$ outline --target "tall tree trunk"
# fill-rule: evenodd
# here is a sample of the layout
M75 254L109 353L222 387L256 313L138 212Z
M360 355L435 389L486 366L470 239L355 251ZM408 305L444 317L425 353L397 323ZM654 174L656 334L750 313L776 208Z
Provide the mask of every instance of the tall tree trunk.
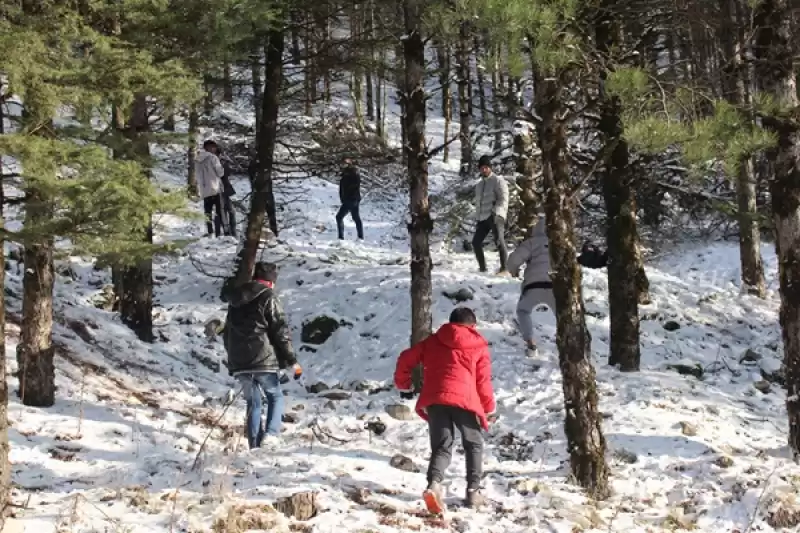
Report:
M763 0L756 6L753 18L757 29L753 48L755 75L763 91L773 97L777 108L786 111L762 118L762 124L777 138L777 146L768 154L773 162L774 173L770 185L779 270L781 302L780 317L784 347L784 363L786 372L787 408L789 423L789 445L797 457L800 452L800 291L798 287L800 276L800 129L796 117L799 102L793 65L793 43L789 0Z
M198 141L199 117L196 103L192 103L190 108L188 130L189 144L187 150L187 159L188 163L187 176L187 193L190 198L198 194L197 187L197 181L195 164L196 152Z
M375 55L374 35L373 2L370 0L367 7L367 12L365 18L365 36L369 41L369 59L368 64L365 70L366 98L366 114L369 121L375 122L375 110L374 77Z
M175 107L173 102L166 102L163 109L163 122L164 120L163 129L169 132L174 132L176 127L175 118Z
M300 36L300 23L301 19L297 10L292 10L290 15L291 25L291 56L293 65L298 66L302 63L301 57Z
M473 158L471 139L471 110L469 84L470 77L469 64L469 43L470 43L468 22L461 21L459 31L459 37L456 49L458 98L460 126L459 139L461 150L461 157L460 174L465 177L472 172Z
M398 104L400 108L401 120L401 126L400 137L402 150L401 151L404 166L408 164L407 158L408 152L406 148L408 142L407 123L406 116L407 112L406 107L406 100L402 95L403 88L405 87L405 74L407 67L405 64L404 49L404 41L400 41L397 45L395 52L395 85L397 88L397 94ZM402 12L402 5L398 3L398 7Z
M759 224L757 218L755 174L751 156L747 155L739 163L738 173L735 177L736 188L739 234L741 274L743 291L761 298L766 298L766 287L763 264L760 250L761 244ZM724 98L734 106L749 105L751 101L748 86L747 66L743 60L743 54L745 50L745 29L740 0L720 0L722 16L723 69L722 76Z
M403 41L403 50L405 69L404 83L401 92L405 112L403 116L407 138L405 147L409 182L410 204L410 222L408 226L411 252L410 283L411 309L411 345L420 342L432 333L432 281L431 277L432 263L430 252L430 237L433 227L429 209L428 186L428 156L425 144L426 111L425 80L426 67L424 42L421 35L423 10L421 0L405 0L403 4L406 37ZM422 370L418 368L415 378L416 389L421 388Z
M540 121L537 127L538 142L542 153L543 177L546 194L545 206L557 324L557 345L563 382L565 414L565 431L572 475L577 483L588 490L592 497L602 499L609 495L608 468L605 460L606 442L602 432L594 368L591 362L591 338L586 326L584 305L581 288L581 270L578 264L573 243L575 224L571 194L572 183L567 152L567 125L560 120L564 110L564 87L569 85L564 72L558 71L553 75L545 75L537 69L534 75L536 91L534 105Z
M223 101L228 102L233 102L233 94L234 94L232 81L231 76L231 67L229 62L225 61L223 65Z
M203 111L206 116L210 116L214 110L214 83L213 79L211 75L206 74L204 77L204 88Z
M521 128L517 128L514 133L513 142L513 149L516 171L519 175L517 182L521 190L519 196L521 204L517 225L521 232L525 232L529 228L538 220L538 215L542 200L536 189L536 166L533 154L535 143L533 131Z
M602 139L604 162L601 177L607 214L608 271L610 327L610 345L609 364L623 371L638 371L640 367L640 329L638 308L639 300L637 278L637 227L633 179L629 159L629 148L624 136L624 130L621 117L621 104L618 97L607 93L605 86L608 72L604 69L601 73L600 94L601 99L599 129ZM620 13L614 13L615 0L605 0L595 27L596 43L600 54L607 59L609 65L614 64L610 55L622 44Z
M283 73L282 60L284 45L284 33L281 27L269 32L265 49L266 64L261 127L257 135L258 167L251 197L251 204L247 224L245 239L236 275L236 283L244 283L251 279L256 260L265 222L268 221L270 229L274 235L278 235L277 219L273 186L274 154L277 137L277 131Z
M491 76L492 98L493 127L495 131L493 142L493 151L497 152L500 151L502 143L502 135L501 131L502 127L502 108L501 103L502 83L500 73L500 47L493 48L492 57L492 69Z
M253 95L252 102L254 111L255 123L255 132L260 131L261 116L262 96L261 63L261 58L260 47L256 44L253 48L250 58L251 68L251 84Z
M357 57L356 62L353 66L352 71L350 90L354 108L354 113L357 126L361 131L365 130L363 103L363 94L364 70ZM350 19L351 33L351 42L358 43L362 42L362 23L359 11L360 6L355 4L351 13Z
M0 337L0 510L0 531L4 530L11 488L11 465L9 455L10 451L8 433L8 387L6 371L7 367L6 355L5 332L6 319L5 310L5 290L0 292L0 332L4 333ZM0 135L4 135L4 108L6 95L2 90L4 85L0 82ZM4 190L2 180L0 180L0 227L4 228ZM0 273L0 287L5 288L5 268L1 268ZM4 250L4 238L0 232L0 250ZM0 176L3 172L2 162L0 158ZM5 262L5 251L2 255Z
M316 59L314 56L314 22L309 15L306 19L306 26L304 34L304 42L305 64L304 72L305 94L305 116L312 116L312 107L317 101L317 75L315 65Z
M476 36L474 39L474 53L476 65L476 73L479 104L482 124L487 125L488 123L488 116L485 92L485 80L484 71L488 62L488 56L486 53L482 53L480 38Z
M24 405L39 407L51 407L55 401L55 387L54 348L52 344L54 267L53 253L54 245L52 238L43 238L36 242L27 243L24 249L24 262L22 322L20 341L17 347L17 356L20 386L19 395ZM52 204L44 192L31 188L26 193L25 226L33 227L46 221L52 216Z
M439 81L442 95L441 104L443 117L445 121L444 126L444 142L449 141L452 118L452 93L450 89L450 51L447 45L439 43L436 47L439 71ZM449 145L445 145L443 149L443 163L449 162Z
M154 338L152 314L153 302L152 256L139 260L135 265L119 267L117 277L122 289L117 292L121 319L143 342L152 342ZM125 134L130 143L130 152L129 156L139 161L141 165L149 166L149 159L150 155L148 134L149 130L149 120L146 96L137 94L133 103L129 122L125 129ZM150 224L143 238L145 242L152 243L153 239L152 227Z
M378 136L382 139L386 139L385 130L385 114L386 104L385 75L385 62L386 60L385 51L381 49L378 60L378 67L375 73L377 77L375 87L376 104L375 108L376 112L376 131Z

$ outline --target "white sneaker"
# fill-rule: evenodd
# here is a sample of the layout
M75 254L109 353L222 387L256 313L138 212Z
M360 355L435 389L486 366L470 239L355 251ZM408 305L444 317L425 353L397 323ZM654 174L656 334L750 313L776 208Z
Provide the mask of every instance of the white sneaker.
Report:
M273 449L277 447L281 444L281 437L277 435L267 435L263 437L260 448L263 449Z
M526 356L529 358L537 358L539 354L538 349L535 345L533 346L527 346L526 349Z

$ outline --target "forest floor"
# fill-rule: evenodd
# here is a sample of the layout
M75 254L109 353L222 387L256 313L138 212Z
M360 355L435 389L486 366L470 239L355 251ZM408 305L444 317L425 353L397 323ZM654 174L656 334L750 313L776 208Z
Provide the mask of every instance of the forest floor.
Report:
M235 238L202 239L202 223L169 217L159 219L159 238L198 238L178 253L155 260L157 343L141 344L112 312L99 308L110 275L77 256L60 263L56 287L57 403L49 410L21 406L16 378L10 378L11 455L18 523L35 533L304 531L317 533L455 530L459 532L638 532L689 529L705 532L773 532L800 522L795 496L800 490L800 471L786 448L785 391L779 384L781 351L775 257L769 245L763 249L771 292L765 301L738 293L738 246L715 243L677 250L647 266L653 303L642 307L642 372L623 374L608 366L608 289L605 271L585 270L583 284L612 475L613 497L603 502L590 501L568 479L568 461L563 434L563 404L552 313L535 313L541 355L527 359L513 320L520 282L479 274L473 256L434 249L434 326L442 325L453 307L452 293L466 288L491 349L499 418L486 436L484 489L492 504L486 511L454 509L444 521L430 519L421 511L428 449L427 425L413 414L402 421L386 414L409 412L391 385L396 356L408 345L410 322L408 247L403 221L404 198L365 200L362 210L367 240L357 244L351 221L347 222L348 241L338 242L333 219L337 206L336 186L319 179L307 179L305 201L281 215L296 222L265 250L264 258L280 264L279 292L292 324L298 356L314 393L294 382L287 386L286 430L279 441L250 452L243 434L244 403L238 396L228 408L225 400L238 389L226 371L221 341L207 338L204 325L212 318L225 319L219 291L237 253ZM14 372L23 266L11 261L7 279L10 314L7 349L9 372ZM289 519L273 510L276 500L304 491L315 491L319 513L307 520ZM341 325L321 346L302 343L300 325L322 315L334 318ZM447 500L454 504L464 495L464 459L460 449L448 473ZM157 174L166 183L180 184L181 160L178 155ZM379 436L366 428L378 418L387 426ZM242 196L249 186L244 178L235 184Z

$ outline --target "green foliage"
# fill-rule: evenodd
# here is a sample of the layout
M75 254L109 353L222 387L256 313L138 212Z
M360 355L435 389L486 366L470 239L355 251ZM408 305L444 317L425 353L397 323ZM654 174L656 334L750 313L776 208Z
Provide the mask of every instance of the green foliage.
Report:
M88 1L78 11L70 4L52 2L35 12L10 11L0 22L0 45L5 52L0 58L0 71L6 76L8 87L23 103L23 115L12 118L14 132L0 136L0 154L13 157L19 168L19 186L26 194L27 207L42 207L28 210L22 230L5 233L8 239L24 243L53 239L67 239L74 253L93 255L120 263L133 263L165 247L152 246L147 239L153 214L181 212L185 203L182 193L163 193L149 181L149 158L114 158L114 154L129 154L133 143L146 143L155 139L142 131L136 139L125 139L111 123L111 109L117 109L116 121L125 121L135 99L144 94L151 100L168 100L179 104L196 100L200 96L199 84L182 63L168 59L158 60L148 48L136 46L109 28L120 27L107 2ZM167 2L142 0L137 4L166 8ZM134 18L140 13L129 10L124 16ZM124 2L130 7L138 2Z

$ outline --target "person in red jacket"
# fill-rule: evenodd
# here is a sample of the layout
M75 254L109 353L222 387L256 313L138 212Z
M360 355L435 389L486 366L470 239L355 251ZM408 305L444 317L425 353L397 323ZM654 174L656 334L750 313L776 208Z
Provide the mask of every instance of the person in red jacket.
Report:
M489 419L494 415L496 405L491 380L491 363L487 340L476 330L477 320L474 311L462 306L451 313L449 321L434 334L401 353L397 363L394 380L404 399L413 397L412 372L419 364L423 365L423 385L416 407L417 413L428 422L432 452L427 473L428 486L423 495L428 510L435 515L444 512L442 484L445 471L451 462L455 436L454 428L458 428L466 454L467 484L466 503L468 507L480 507L485 501L479 491L482 474L483 437L481 430L488 430Z

